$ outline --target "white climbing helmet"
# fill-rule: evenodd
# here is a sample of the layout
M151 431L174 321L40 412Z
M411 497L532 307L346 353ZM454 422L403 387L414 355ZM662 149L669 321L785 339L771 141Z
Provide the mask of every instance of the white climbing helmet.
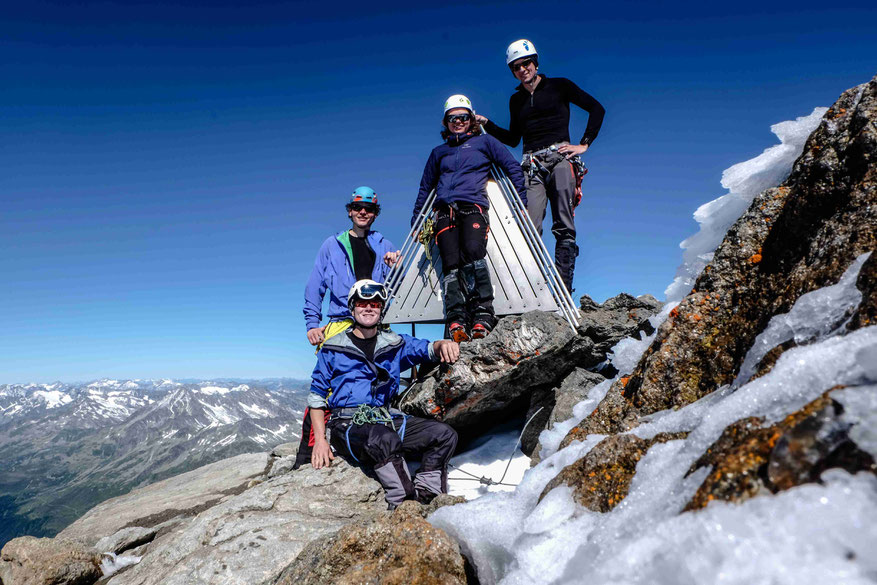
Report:
M510 66L513 61L526 57L538 57L538 54L533 43L526 39L520 39L510 44L507 49L506 56L507 65Z
M456 94L451 96L445 101L444 105L443 118L449 110L459 108L464 108L469 110L474 115L475 112L470 100L464 95L460 94Z
M351 288L348 295L348 309L352 315L355 301L359 299L366 300L378 299L385 305L389 297L386 288L383 284L369 279L364 279L356 282Z

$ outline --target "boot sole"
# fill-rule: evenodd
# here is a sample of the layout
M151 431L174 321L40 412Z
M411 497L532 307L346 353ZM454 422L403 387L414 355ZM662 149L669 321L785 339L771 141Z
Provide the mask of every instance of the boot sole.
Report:
M452 339L458 343L466 342L470 340L469 335L463 329L451 332Z

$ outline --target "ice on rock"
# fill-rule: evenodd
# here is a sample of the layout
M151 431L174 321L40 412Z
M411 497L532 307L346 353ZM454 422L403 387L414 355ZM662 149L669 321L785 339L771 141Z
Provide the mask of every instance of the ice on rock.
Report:
M666 303L660 312L648 319L655 331L652 335L637 339L630 337L623 339L610 349L609 358L612 364L618 371L620 376L631 373L636 366L645 351L656 337L658 328L668 317L671 311L678 306L679 301Z
M852 425L849 434L850 438L863 450L869 453L877 460L877 384L844 389L833 392L832 397L840 402L844 406L843 420Z
M824 473L825 485L804 485L771 497L754 498L739 505L716 502L700 512L673 516L659 522L649 530L629 534L614 555L607 555L595 562L580 554L556 583L619 583L676 585L682 583L791 585L833 583L858 584L873 583L877 561L872 548L877 539L877 524L861 519L877 517L877 480L869 474L850 475L842 470Z
M846 325L851 315L861 302L862 294L855 286L861 268L871 253L859 255L848 268L836 284L806 293L799 298L788 313L774 316L765 329L757 336L745 358L734 384L738 386L751 378L756 372L757 366L772 349L790 340L794 340L796 344L808 343L831 335Z
M668 302L681 301L691 290L697 277L712 258L714 252L728 230L761 191L779 185L790 173L794 162L802 152L807 138L818 125L828 108L821 107L814 109L810 115L772 125L770 130L780 139L781 143L767 149L759 156L728 168L722 175L722 186L730 192L703 205L695 211L694 218L700 225L700 231L683 241L679 246L684 249L682 265L677 269L676 278L664 292Z
M532 512L524 519L523 532L530 534L538 534L543 533L557 526L573 516L576 511L576 505L572 498L572 489L568 486L562 485L553 489L543 498Z
M776 497L755 498L741 505L714 504L701 512L679 514L710 470L706 467L688 475L692 465L733 421L757 415L773 422L795 411L838 383L864 393L874 382L862 357L877 346L877 327L870 327L787 351L768 374L735 390L726 387L712 396L678 410L659 413L632 432L646 439L662 431L691 431L687 439L654 445L638 463L627 497L609 513L601 514L575 507L568 491L553 491L551 499L538 500L543 488L564 467L581 458L604 437L596 435L562 449L529 471L513 494L491 494L474 502L440 509L429 520L455 536L476 564L482 583L673 583L795 583L838 582L841 574L854 576L848 583L863 583L873 560L847 560L847 552L877 546L877 526L862 528L861 518L876 517L875 478L834 475L839 485L801 486ZM863 516L851 513L837 499L839 493L848 493ZM734 560L749 553L752 562L734 567ZM813 542L825 543L827 553L810 550ZM822 497L835 506L823 514ZM750 564L767 571L765 579ZM808 572L820 577L816 580L804 578ZM857 532L860 542L846 537ZM821 495L807 499L816 490Z
M612 381L606 380L590 389L586 399L576 404L573 408L573 416L565 421L554 424L551 428L541 431L539 438L541 447L540 454L540 459L545 459L556 452L560 444L572 428L577 425L595 410L610 388Z

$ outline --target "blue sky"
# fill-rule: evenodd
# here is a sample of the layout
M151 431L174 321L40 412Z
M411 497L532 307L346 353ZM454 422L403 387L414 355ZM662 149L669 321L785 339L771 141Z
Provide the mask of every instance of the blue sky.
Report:
M678 243L697 229L690 215L698 205L721 194L720 172L776 143L769 126L831 104L842 91L877 74L877 10L864 1L839 7L801 3L657 3L511 2L418 4L247 2L33 2L5 8L0 28L0 345L0 383L122 377L308 377L315 358L304 337L301 294L321 240L348 225L343 206L353 188L366 183L378 191L384 210L375 227L401 246L425 160L438 141L442 102L451 93L466 93L480 112L507 126L509 96L516 83L503 63L506 44L524 36L537 45L542 73L571 78L608 109L602 132L585 158L590 169L577 222L580 248L575 287L600 301L619 292L663 294L682 258ZM581 137L586 115L574 113L571 136Z

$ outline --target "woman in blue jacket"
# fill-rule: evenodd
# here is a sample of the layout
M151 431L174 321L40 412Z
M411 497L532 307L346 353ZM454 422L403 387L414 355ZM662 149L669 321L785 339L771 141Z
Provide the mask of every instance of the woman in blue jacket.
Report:
M424 170L412 218L412 226L431 191L436 189L434 231L437 245L441 255L443 272L442 285L449 336L458 342L486 336L495 324L493 304L493 290L486 260L487 240L489 230L486 186L491 164L498 164L511 179L525 207L527 203L523 174L519 164L498 140L482 132L475 120L471 102L465 95L453 95L445 101L442 136L446 141L432 150Z

